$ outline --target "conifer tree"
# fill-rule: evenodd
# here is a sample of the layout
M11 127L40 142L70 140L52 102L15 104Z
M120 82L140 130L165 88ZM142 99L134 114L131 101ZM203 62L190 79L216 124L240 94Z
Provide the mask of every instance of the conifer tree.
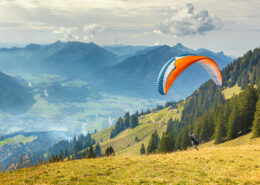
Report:
M107 147L105 151L105 155L108 156L115 155L115 154L114 150L112 146L108 146L110 147Z
M223 113L224 112L220 111L218 116L216 125L215 138L215 142L216 144L220 143L224 141L226 137L226 123L224 118Z
M130 120L130 126L131 128L135 128L138 124L138 118L136 114L132 114L134 115L131 115Z
M207 113L203 115L200 123L200 130L198 134L200 142L201 141L209 141L212 137L212 136L214 133L214 126L213 119L211 119L212 115L210 115L210 112L207 112Z
M259 98L256 106L256 110L255 112L253 125L252 127L253 137L260 137L260 98Z
M110 155L115 155L115 152L112 146L109 147Z
M68 154L68 150L69 149L65 148L64 157L66 157L70 154Z
M129 128L130 126L130 117L129 112L126 112L125 116L124 117L124 124L125 128Z
M144 144L142 144L140 149L140 153L141 155L145 154L145 149Z
M64 158L64 153L62 149L61 148L59 155L59 157L62 161Z
M237 105L235 104L233 108L232 112L228 120L227 135L227 140L229 140L233 139L237 137L239 124L240 119L239 112Z
M177 136L175 144L175 148L176 150L180 150L181 148L181 144L182 134L180 131Z
M184 126L186 127L183 127L182 131L181 134L182 132L181 141L181 149L183 150L187 148L190 144L190 137L189 139L188 135L190 132L189 126Z
M100 156L101 154L101 148L99 143L97 143L95 147L95 151L94 151L97 156Z
M82 153L82 158L85 158L86 157L86 153L85 149Z
M155 131L151 136L147 149L147 153L149 154L151 153L155 153L157 151L159 143L159 137L157 131Z
M170 147L170 140L171 138L164 132L163 131L162 137L161 137L158 149L159 154L160 153L165 153L169 152L171 148Z
M172 118L170 118L167 123L167 127L166 132L168 134L173 126L174 123Z
M257 95L256 91L252 85L247 85L243 93L242 94L242 100L240 101L241 119L241 123L240 127L242 131L243 134L245 134L249 132L251 128L253 123L255 110L256 106L257 99Z
M96 156L95 152L94 151L93 145L92 144L89 148L88 154L88 158L95 158Z
M114 138L116 136L115 129L112 129L110 135L110 139Z

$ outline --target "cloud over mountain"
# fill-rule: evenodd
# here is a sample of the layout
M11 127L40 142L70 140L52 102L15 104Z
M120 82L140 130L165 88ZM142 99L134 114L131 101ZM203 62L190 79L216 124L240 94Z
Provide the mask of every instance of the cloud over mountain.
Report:
M97 24L87 24L89 25L85 25L82 27L50 27L50 28L53 32L54 33L62 36L62 40L66 40L64 41L70 40L74 40L78 41L82 40L87 41L91 38L93 38L98 32L102 32L105 28L104 26Z
M168 35L176 37L177 36L182 36L198 34L203 34L206 32L218 29L221 27L221 20L217 17L209 14L207 10L202 10L198 12L195 11L194 8L193 4L187 4L181 9L172 9L172 15L168 18L163 21L158 25L158 29L154 29L154 33Z

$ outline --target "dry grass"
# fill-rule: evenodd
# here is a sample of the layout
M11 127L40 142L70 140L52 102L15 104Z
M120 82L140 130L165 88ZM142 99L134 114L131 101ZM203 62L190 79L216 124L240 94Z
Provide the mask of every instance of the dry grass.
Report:
M123 156L93 159L87 159L63 162L54 163L0 174L0 184L249 184L260 184L260 138L254 139L250 139L250 134L229 142L225 143L216 146L211 143L207 143L200 147L199 152L193 149L169 154L165 154L144 156Z
M177 109L172 110L168 110L169 107L163 109L155 113L151 113L146 115L143 119L139 118L139 125L133 129L128 129L123 131L113 139L109 139L110 133L113 127L110 127L98 133L93 135L93 137L98 143L102 137L103 141L101 144L100 142L101 149L103 153L108 146L113 146L116 152L116 155L138 155L140 152L141 145L144 144L146 148L152 133L157 130L160 136L164 130L165 131L167 126L167 122L170 118L175 119L180 119L184 106L183 104L179 104ZM135 140L137 136L139 140L137 143ZM149 119L152 123L146 123Z
M100 144L102 152L104 153L105 149L109 146L113 146L114 150L115 148L116 155L138 155L140 152L141 144L144 143L146 147L147 146L152 133L156 130L161 134L166 128L166 125L165 125L161 127L159 124L155 123L151 123L147 124L145 123L138 126L133 129L128 129L122 132L117 136L114 138L101 143ZM137 136L140 142L136 142L135 139Z
M241 91L242 93L241 87L238 86L238 84L234 85L233 87L227 88L222 91L223 94L225 99L229 99L230 98L234 95L236 95L240 93Z
M102 129L99 133L98 131L97 133L92 135L91 137L94 139L95 139L96 142L101 142L101 140L104 141L108 140L110 138L110 134L112 130L114 127L115 126L112 126L107 128L103 130Z

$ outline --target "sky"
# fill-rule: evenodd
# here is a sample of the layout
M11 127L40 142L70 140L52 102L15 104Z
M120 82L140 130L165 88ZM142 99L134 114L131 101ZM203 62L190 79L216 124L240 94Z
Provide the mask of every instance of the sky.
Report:
M260 46L260 0L195 0L191 1L183 0L0 0L0 47L22 46L31 43L45 44L54 42L58 40L65 41L70 41L93 42L100 45L111 45L115 44L134 45L167 45L171 46L181 43L187 47L194 49L205 48L218 52L222 51L226 54L238 57L250 49L253 49Z

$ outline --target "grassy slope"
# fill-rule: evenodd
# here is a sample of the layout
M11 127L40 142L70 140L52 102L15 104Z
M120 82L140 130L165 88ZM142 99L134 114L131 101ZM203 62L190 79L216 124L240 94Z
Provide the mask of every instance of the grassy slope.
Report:
M110 134L112 130L114 127L115 126L111 126L111 127L105 129L100 131L101 132L97 132L97 133L92 135L91 137L94 139L95 139L96 142L101 142L101 139L104 141L108 140L110 138Z
M234 86L229 88L229 87L223 90L222 92L225 98L225 99L229 99L230 98L234 95L236 95L240 93L241 91L242 93L241 87L237 86L239 85L237 84Z
M229 142L218 145L214 145L211 143L207 143L199 147L199 152L194 149L167 154L158 154L146 156L125 156L107 157L95 159L87 159L55 163L8 172L0 175L0 184L89 184L211 184L260 184L260 138L254 139L250 139L250 134L241 137Z
M170 117L174 119L180 119L181 117L181 113L183 109L183 105L179 105L178 109L171 110L168 110L168 108L166 108L156 113L152 113L145 115L145 118L141 119L139 118L140 125L133 129L128 129L122 132L117 136L114 138L110 140L108 140L112 128L105 129L105 130L93 135L93 138L97 140L95 141L100 141L101 136L102 137L104 142L100 143L103 154L106 147L111 146L115 149L116 155L138 155L140 152L140 150L142 143L147 147L151 135L156 129L160 135L161 135L163 131L165 131L167 124L163 124L167 122ZM135 139L137 136L140 142L136 142ZM151 123L147 123L148 119ZM178 110L179 113L175 113Z
M139 154L140 146L141 148L142 143L147 147L151 135L155 130L159 131L160 136L164 130L165 131L167 122L170 117L174 119L181 119L181 114L185 105L180 104L177 109L172 110L168 110L168 107L156 113L152 113L148 114L142 119L139 118L140 125L133 129L129 129L122 132L117 136L109 141L110 131L115 127L110 127L97 133L92 136L98 142L100 142L102 137L103 142L101 144L102 153L105 149L105 148L112 145L116 152L116 155L135 155ZM223 96L227 99L231 98L234 94L238 94L241 92L241 88L237 85L233 86L235 87L227 88L223 91ZM136 143L135 138L137 136L140 141ZM146 123L149 121L150 123Z
M17 136L3 140L0 141L0 147L4 145L5 144L11 143L13 142L17 143L22 142L20 143L26 144L27 142L31 142L36 139L37 139L37 136L31 136L27 137L22 135L17 135Z

